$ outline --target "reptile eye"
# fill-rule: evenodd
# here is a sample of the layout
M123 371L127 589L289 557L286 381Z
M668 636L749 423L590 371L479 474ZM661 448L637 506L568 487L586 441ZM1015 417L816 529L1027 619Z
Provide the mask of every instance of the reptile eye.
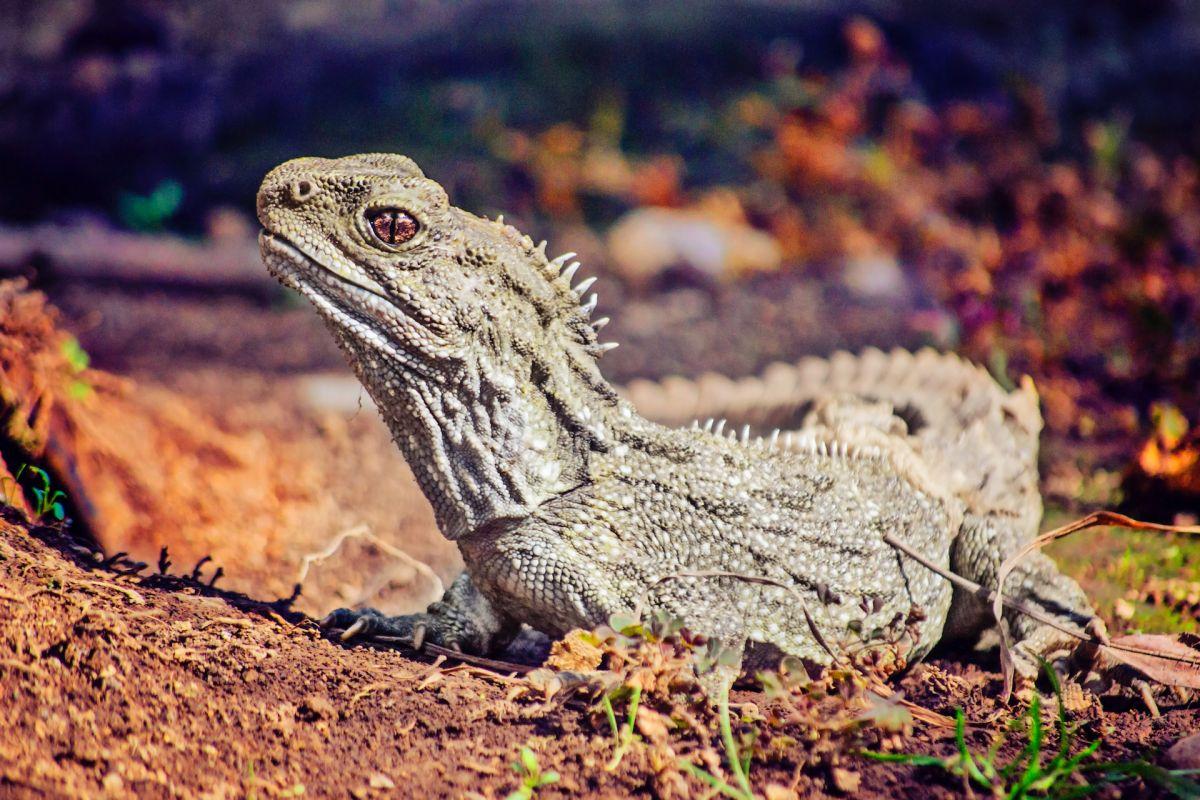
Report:
M391 245L397 245L411 240L419 230L419 224L415 218L407 212L399 209L390 208L367 211L366 218L372 232L381 242Z

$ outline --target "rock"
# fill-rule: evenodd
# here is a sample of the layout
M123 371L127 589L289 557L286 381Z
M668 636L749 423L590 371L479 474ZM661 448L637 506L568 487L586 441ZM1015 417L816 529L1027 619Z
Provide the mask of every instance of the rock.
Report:
M106 793L113 795L120 795L124 790L125 786L124 781L120 775L115 772L108 772L102 780L102 785Z
M1200 769L1200 733L1195 733L1178 740L1165 753L1165 760L1170 767L1177 769Z
M373 773L369 779L369 786L374 789L392 789L397 788L395 784L388 776L381 773Z
M746 273L775 271L781 266L782 251L774 238L726 214L719 215L706 210L647 207L628 212L609 230L607 241L614 268L630 285L644 284L671 267L686 266L717 279L735 278Z
M877 252L847 259L844 263L841 278L845 287L858 296L868 299L878 299L902 297L907 293L908 289L906 278L902 269L894 257L887 253Z
M858 772L835 766L832 770L832 780L834 785L838 791L847 794L854 794L858 792L861 781L861 776Z

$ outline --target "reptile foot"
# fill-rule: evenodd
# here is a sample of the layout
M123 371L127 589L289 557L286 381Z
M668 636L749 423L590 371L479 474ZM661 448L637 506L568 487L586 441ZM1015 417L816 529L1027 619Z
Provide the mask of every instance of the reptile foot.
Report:
M395 616L388 616L373 608L351 609L342 608L334 611L321 620L320 625L322 629L339 632L336 637L344 643L353 640L383 644L403 643L419 651L428 643L447 647L456 650L461 650L461 646L453 635L452 627L443 620L429 613L423 613Z

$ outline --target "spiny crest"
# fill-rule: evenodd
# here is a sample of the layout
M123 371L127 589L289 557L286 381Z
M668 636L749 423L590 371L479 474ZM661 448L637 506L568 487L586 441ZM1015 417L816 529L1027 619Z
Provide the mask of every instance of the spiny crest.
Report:
M550 280L560 288L570 293L572 297L581 321L586 329L583 343L590 354L597 358L618 346L616 342L598 342L597 337L600 330L609 323L609 318L603 317L593 321L590 317L598 305L598 295L588 292L597 280L595 276L587 277L572 287L572 282L581 265L579 261L571 261L577 254L569 251L553 259L546 259L546 266ZM542 241L535 250L545 257L545 249L546 241Z
M832 458L873 457L882 456L877 448L867 445L853 445L845 441L813 431L782 431L776 427L768 436L751 437L751 427L747 424L738 429L725 430L728 420L709 418L702 425L698 419L693 421L691 429L727 439L747 447L765 450L800 452Z
M548 258L546 252L547 243L544 239L535 245L531 238L504 222L503 214L495 218L495 223L507 235L516 239L534 261L543 265L549 282L569 300L572 313L568 323L578 336L578 341L591 356L598 358L619 345L615 342L599 342L597 338L600 330L611 321L607 316L592 320L591 318L598 304L598 294L589 291L597 280L594 275L571 285L581 265L579 261L571 261L578 255L573 252L567 252L553 259Z

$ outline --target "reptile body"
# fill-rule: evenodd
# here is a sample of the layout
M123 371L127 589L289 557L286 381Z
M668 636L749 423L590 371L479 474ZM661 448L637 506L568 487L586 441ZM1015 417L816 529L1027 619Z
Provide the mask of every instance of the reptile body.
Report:
M876 351L774 366L757 379L638 382L619 392L602 377L597 361L610 346L599 342L589 279L572 287L578 265L554 258L513 227L453 207L443 189L402 155L372 154L335 159L296 159L268 174L258 196L262 256L272 274L313 302L376 403L434 510L439 527L461 550L467 571L424 613L390 618L368 609L336 611L330 622L360 634L412 637L479 654L495 652L525 624L553 636L605 622L612 613L641 609L666 612L756 662L785 653L819 664L864 645L907 637L914 660L945 636L976 636L990 621L983 604L883 541L891 533L939 567L993 588L1000 563L1035 534L1041 517L1036 461L1040 418L1031 384L1008 393L983 371L951 355ZM1004 591L1076 631L1096 622L1080 588L1043 555L1033 554L1014 571ZM1035 673L1037 661L1071 647L1074 639L1025 615L1008 615L1019 671ZM724 431L722 423L676 427L649 420L639 409L676 424L692 411L736 418L748 427Z

